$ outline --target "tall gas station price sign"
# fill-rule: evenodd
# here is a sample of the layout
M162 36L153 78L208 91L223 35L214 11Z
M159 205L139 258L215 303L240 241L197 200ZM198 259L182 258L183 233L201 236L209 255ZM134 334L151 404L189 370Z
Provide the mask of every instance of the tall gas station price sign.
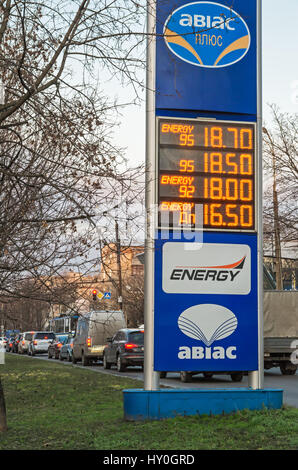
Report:
M262 192L261 135L261 10L259 0L239 0L229 1L170 1L158 0L151 7L148 17L148 31L156 34L156 40L150 43L148 52L147 99L147 211L154 217L148 217L147 230L145 292L145 390L158 389L158 371L248 372L250 385L256 389L262 387L262 227L261 196Z

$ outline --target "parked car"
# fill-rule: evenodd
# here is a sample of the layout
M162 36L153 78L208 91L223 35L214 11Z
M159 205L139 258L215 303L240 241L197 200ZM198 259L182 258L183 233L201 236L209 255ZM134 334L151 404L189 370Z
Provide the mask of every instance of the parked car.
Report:
M33 335L28 348L28 355L34 356L36 353L40 354L48 352L48 348L52 341L55 340L56 335L52 332L35 332Z
M59 354L59 358L62 362L65 358L68 362L72 362L73 344L73 335L70 335L65 343L61 346Z
M244 373L241 371L229 372L225 372L219 371L213 372L183 371L180 372L180 377L181 381L185 383L193 381L192 380L192 376L198 374L203 373L204 377L208 379L212 378L212 376L216 374L225 375L225 374L230 375L232 381L235 382L241 382L243 378Z
M64 343L65 344L68 340L69 334L57 334L54 340L51 341L48 347L48 357L49 359L53 357L56 359L60 358L59 357L60 350Z
M10 353L11 352L16 353L18 350L18 346L20 338L20 334L17 334L11 341Z
M33 331L29 332L26 332L22 333L22 338L18 344L18 353L21 354L28 353L28 347L34 333Z
M127 366L136 365L143 367L144 361L144 330L140 329L120 329L109 341L104 351L103 362L104 369L109 369L112 364L116 364L118 372L124 371Z
M6 352L11 352L13 347L13 343L15 338L14 336L10 336L7 340L6 347Z
M125 328L126 324L123 313L122 311L92 311L80 317L77 324L76 334L73 341L73 351L72 358L73 364L81 360L84 367L88 365L93 361L102 360L104 349L107 344L107 338L112 336L121 328Z
M190 382L192 382L192 376L195 375L202 373L205 378L209 379L213 377L213 375L230 375L232 381L235 382L241 382L243 378L244 374L244 372L240 371L231 372L223 371L208 371L204 372L196 371L180 371L180 380L185 383ZM160 374L160 378L166 378L167 376L167 371L161 371Z
M17 353L18 353L19 347L20 340L21 342L23 338L23 334L21 333L20 333L15 337L12 347L12 352Z

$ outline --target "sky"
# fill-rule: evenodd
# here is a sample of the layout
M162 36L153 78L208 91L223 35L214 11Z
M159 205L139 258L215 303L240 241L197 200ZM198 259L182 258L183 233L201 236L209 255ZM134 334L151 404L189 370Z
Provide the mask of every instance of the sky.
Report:
M273 103L277 104L283 112L298 113L298 0L263 0L263 116L265 125L270 126L270 115L268 104ZM126 156L131 165L143 163L145 159L145 103L139 106L133 106L123 109L119 127L115 134L115 138L118 145L127 149ZM127 90L117 86L119 99L127 103Z

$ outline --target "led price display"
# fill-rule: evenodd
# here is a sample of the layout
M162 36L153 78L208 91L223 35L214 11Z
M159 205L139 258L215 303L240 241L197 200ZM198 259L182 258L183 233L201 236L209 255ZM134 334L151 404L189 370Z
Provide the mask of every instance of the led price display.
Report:
M159 213L159 222L162 227L168 219L167 226L198 225L196 206L201 204L203 208L203 227L207 229L232 230L243 230L250 231L255 229L255 125L250 123L186 120L160 119L158 131L158 149L159 171L158 177Z

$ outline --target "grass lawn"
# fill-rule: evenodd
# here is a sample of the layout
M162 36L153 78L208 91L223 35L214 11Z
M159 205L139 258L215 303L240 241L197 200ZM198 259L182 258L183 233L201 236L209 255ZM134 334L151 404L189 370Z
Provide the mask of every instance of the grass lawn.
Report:
M8 425L8 432L0 436L0 450L80 449L115 450L157 450L268 449L298 449L298 409L290 408L280 410L248 412L244 411L228 416L211 416L183 417L151 422L125 422L123 418L122 390L126 388L142 388L142 382L94 372L70 366L64 366L54 361L50 362L14 355L6 355L6 364L0 366L0 370L6 398Z

